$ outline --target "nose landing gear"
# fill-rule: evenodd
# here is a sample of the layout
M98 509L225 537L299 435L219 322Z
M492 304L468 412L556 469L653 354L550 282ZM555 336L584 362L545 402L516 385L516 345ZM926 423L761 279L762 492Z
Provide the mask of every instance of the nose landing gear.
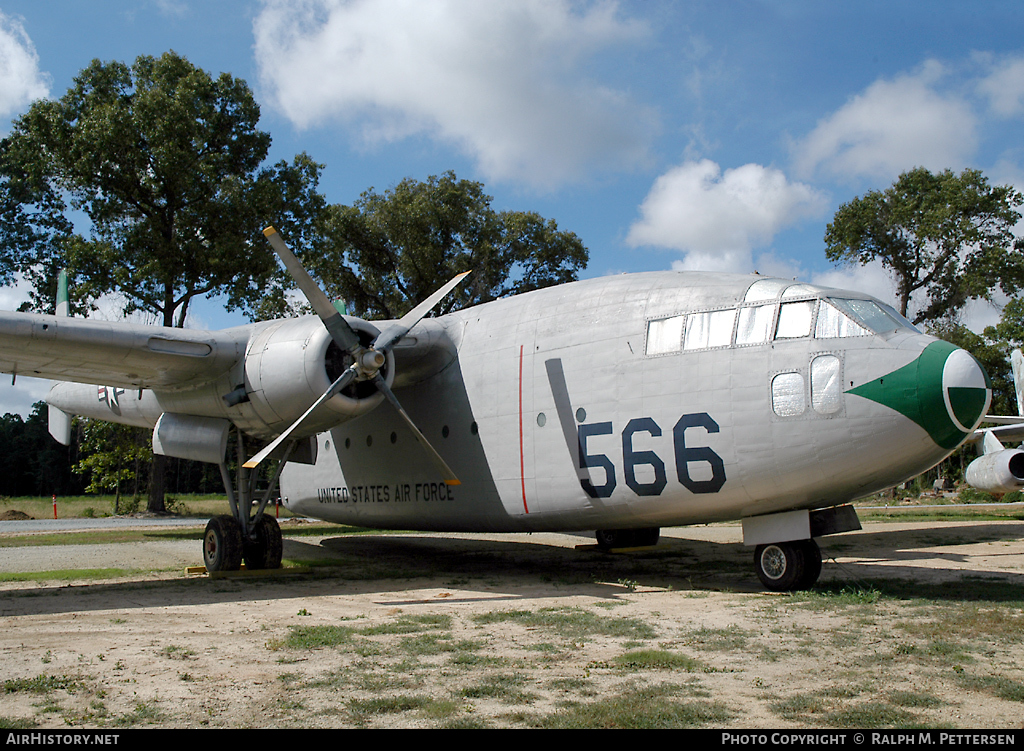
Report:
M754 562L757 575L764 586L772 591L787 591L808 589L813 586L821 572L822 560L819 547L813 539L779 543L761 544L755 548Z

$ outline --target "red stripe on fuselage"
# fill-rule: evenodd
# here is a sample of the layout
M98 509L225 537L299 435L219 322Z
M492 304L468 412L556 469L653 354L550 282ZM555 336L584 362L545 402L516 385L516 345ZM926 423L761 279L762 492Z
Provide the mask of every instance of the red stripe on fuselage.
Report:
M522 394L523 386L523 352L524 348L522 344L520 348L519 365L519 432L520 454L521 484L524 513L529 513L527 503L525 485L525 470L524 447L523 420Z

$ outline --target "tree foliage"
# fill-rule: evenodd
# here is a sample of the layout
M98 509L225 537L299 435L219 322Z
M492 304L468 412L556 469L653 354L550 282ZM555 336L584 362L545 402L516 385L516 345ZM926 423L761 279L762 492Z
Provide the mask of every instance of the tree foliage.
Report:
M228 307L254 313L264 296L288 284L276 261L264 246L261 228L274 223L299 250L309 243L326 202L316 190L321 167L305 154L265 167L271 136L258 129L259 108L245 82L225 73L215 79L172 51L159 57L141 56L132 64L92 61L61 99L36 101L0 146L0 238L6 258L0 253L0 280L15 265L36 285L32 308L50 311L58 269L67 268L74 299L81 304L110 293L119 293L125 302L123 312L146 311L164 326L183 326L191 301L205 294L226 294ZM164 456L154 459L149 510L163 512ZM77 211L89 219L82 230L72 220Z
M115 513L134 510L140 495L146 488L146 470L150 465L152 453L149 431L132 426L90 419L80 420L80 449L82 457L75 467L76 472L84 476L88 482L85 492L101 494L106 491L115 491ZM122 494L129 490L133 499L126 508L121 505Z
M494 211L481 183L458 179L450 170L440 177L432 176L423 182L407 178L381 195L371 189L363 193L353 206L331 205L323 229L323 247L303 260L320 277L329 294L352 303L354 314L376 318L398 318L459 272L473 271L466 281L434 312L438 314L499 298L573 280L588 261L588 252L576 234L559 230L556 223L531 212Z
M877 260L893 275L901 314L907 315L913 294L923 292L926 298L920 310L913 315L915 324L950 317L969 299L989 298L998 287L1011 296L1024 288L1024 251L1011 232L1020 215L1016 210L1023 202L1022 196L1010 186L992 187L979 170L966 169L958 175L948 170L936 175L919 167L901 175L886 191L872 191L841 206L825 233L826 255L832 262L867 264Z
M993 395L990 413L1004 415L1016 414L1018 410L1011 369L1010 354L1013 349L1024 348L1024 298L1017 297L1010 300L1003 308L999 324L985 328L981 334L976 334L961 324L952 321L944 320L928 327L928 332L968 351L982 364L993 382Z
M0 496L25 496L76 495L82 492L83 484L71 469L78 459L77 436L73 436L71 446L63 446L54 441L48 432L47 405L43 402L36 402L26 420L19 415L9 413L0 417Z
M227 294L229 307L252 310L266 290L284 283L275 261L263 248L260 230L270 222L281 228L299 248L308 243L314 223L326 204L316 190L321 167L304 154L263 168L272 138L257 128L259 109L246 83L225 73L215 79L172 51L158 58L140 56L133 65L92 61L60 100L38 100L17 122L0 150L0 181L10 201L0 222L5 247L15 248L20 266L44 281L61 265L68 267L80 298L91 299L116 291L126 300L126 313L138 310L154 313L164 326L182 326L191 300L207 293ZM68 212L83 212L90 224L85 233L72 228ZM37 307L46 308L48 289L37 300Z

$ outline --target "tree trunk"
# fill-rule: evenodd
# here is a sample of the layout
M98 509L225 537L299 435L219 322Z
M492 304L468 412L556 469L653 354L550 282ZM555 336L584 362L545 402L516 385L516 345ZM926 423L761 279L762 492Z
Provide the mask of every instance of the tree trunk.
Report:
M147 511L151 513L162 514L166 513L165 502L164 503L167 464L167 456L154 453L152 459L149 488L149 495Z

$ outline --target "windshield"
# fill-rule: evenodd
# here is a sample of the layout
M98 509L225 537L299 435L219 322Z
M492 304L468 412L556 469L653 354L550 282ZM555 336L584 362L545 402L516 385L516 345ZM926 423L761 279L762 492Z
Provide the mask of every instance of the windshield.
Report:
M891 314L880 304L870 300L829 298L831 302L856 321L873 332L878 334L902 329L916 330L907 320L890 308Z

